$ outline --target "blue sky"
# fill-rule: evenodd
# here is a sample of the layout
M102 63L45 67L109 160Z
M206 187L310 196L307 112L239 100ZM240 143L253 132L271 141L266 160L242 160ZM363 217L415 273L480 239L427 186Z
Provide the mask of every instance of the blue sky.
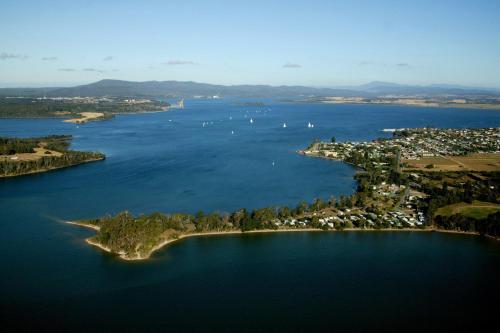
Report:
M106 78L141 81L150 80L186 80L222 84L254 84L328 86L359 84L375 80L411 84L441 83L500 88L500 1L403 1L292 1L92 1L41 1L1 0L0 8L0 86L72 85L91 82Z

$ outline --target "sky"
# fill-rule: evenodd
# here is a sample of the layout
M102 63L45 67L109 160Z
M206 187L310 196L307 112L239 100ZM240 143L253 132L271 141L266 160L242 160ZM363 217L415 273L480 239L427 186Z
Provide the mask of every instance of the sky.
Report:
M187 0L141 1L86 0L58 1L0 0L0 87L65 86L84 84L104 79L115 79L136 81L163 80L193 81L220 84L261 84L330 87L362 84L372 81L384 81L415 85L442 84L500 88L500 0L452 1L436 0L400 1L337 1L333 0L283 1L191 1Z

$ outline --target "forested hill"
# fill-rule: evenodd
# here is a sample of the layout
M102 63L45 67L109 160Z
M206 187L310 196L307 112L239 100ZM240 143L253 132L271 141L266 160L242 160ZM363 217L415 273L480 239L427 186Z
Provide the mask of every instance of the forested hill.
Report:
M342 89L315 88L299 86L279 86L257 85L237 85L229 86L200 83L188 81L184 82L178 81L152 81L138 82L115 80L102 80L91 84L64 88L10 88L0 89L0 96L44 96L51 97L60 96L64 97L85 96L130 96L153 97L189 97L198 96L211 97L215 95L226 97L287 97L310 96L344 95L349 96L359 95L360 93Z
M220 85L194 82L190 81L148 81L140 82L106 79L94 83L72 87L46 88L0 88L0 96L14 96L35 97L39 96L56 97L64 97L87 96L91 97L112 96L159 97L212 97L216 95L223 97L257 97L264 98L268 97L295 98L330 96L352 97L356 96L367 97L375 97L389 94L394 95L423 95L427 96L446 95L462 96L467 95L500 95L500 89L446 86L442 85L418 86L405 85L383 82L373 82L363 85L334 88L320 88L301 86L240 85Z

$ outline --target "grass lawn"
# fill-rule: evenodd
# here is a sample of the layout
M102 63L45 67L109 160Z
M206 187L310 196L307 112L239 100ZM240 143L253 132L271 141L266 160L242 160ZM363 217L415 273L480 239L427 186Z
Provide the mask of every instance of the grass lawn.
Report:
M457 214L461 214L465 216L480 219L486 218L487 216L500 210L500 204L490 203L488 202L474 201L470 204L464 202L450 205L442 207L438 209L435 215L449 216Z
M466 156L446 156L426 157L416 160L403 160L409 166L403 169L407 171L415 170L430 171L494 171L500 170L500 154L496 153L490 153L486 154L473 154ZM429 167L426 166L433 166Z

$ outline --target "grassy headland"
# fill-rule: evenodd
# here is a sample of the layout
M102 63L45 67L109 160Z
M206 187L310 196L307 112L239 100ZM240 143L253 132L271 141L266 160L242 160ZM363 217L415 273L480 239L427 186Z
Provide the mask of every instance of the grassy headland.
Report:
M52 170L105 159L105 155L97 152L87 152L70 150L69 147L72 137L69 135L55 135L46 137L30 138L10 138L0 137L0 177L10 177L49 171Z

